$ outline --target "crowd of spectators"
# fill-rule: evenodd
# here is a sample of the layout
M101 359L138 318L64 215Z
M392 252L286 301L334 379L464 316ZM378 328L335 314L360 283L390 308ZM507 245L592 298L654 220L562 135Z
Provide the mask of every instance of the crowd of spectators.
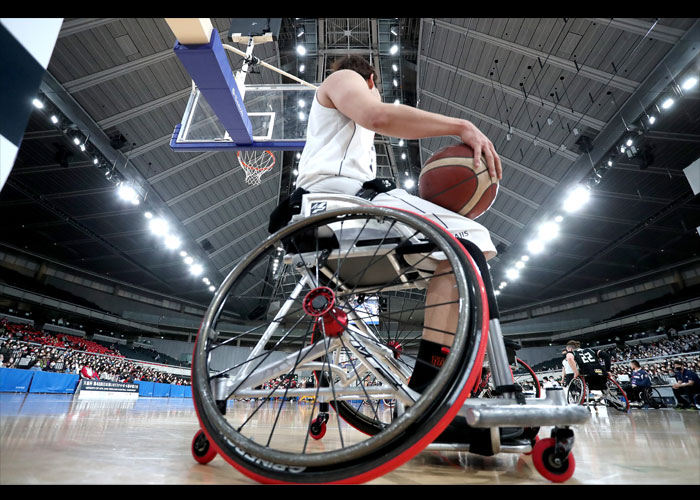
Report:
M54 335L36 330L29 326L9 323L4 320L0 323L0 367L77 374L84 378L123 382L145 381L180 385L191 385L188 378L136 363L127 359L116 350L86 339L63 334Z
M633 359L642 359L651 358L681 354L700 351L700 335L695 334L680 336L671 339L666 339L648 343L641 342L637 344L631 345L627 344L621 347L617 346L609 351L613 362L625 361L629 361Z

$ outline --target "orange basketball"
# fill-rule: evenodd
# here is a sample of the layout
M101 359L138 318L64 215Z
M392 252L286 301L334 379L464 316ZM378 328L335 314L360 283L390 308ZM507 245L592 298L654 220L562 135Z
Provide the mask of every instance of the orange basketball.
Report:
M421 171L419 178L419 194L422 199L426 200L471 219L475 219L484 213L492 204L496 197L498 189L498 181L490 178L484 158L475 166L473 148L461 143L443 148L432 155L425 164Z

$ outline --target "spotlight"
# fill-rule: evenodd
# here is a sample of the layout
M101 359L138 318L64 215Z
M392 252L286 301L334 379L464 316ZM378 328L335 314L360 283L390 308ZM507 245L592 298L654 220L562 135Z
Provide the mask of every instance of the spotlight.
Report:
M530 257L528 255L524 255L521 257L521 261L525 262L529 261Z
M121 184L118 188L118 193L119 197L126 201L131 201L138 196L136 192L131 186L125 184Z
M295 176L299 175L298 174L298 170L296 169L294 169L292 173Z
M306 54L306 50L304 46L302 45L298 45L297 48L297 53L302 56L303 56Z
M398 45L394 44L390 49L390 51L389 51L391 55L395 55L399 50L399 49Z
M588 188L584 186L577 186L574 190L573 189L566 200L565 200L563 208L568 212L573 212L579 210L582 206L586 204L590 197L590 193Z
M555 222L559 223L563 221L563 216L559 215L557 216L556 216L554 220L555 220Z
M498 294L499 296L501 292L499 290L495 290L494 293L494 295L498 296Z
M663 109L668 109L674 104L674 100L672 98L668 98L661 105Z
M525 263L521 261L517 261L515 265L516 269L523 269L525 267Z
M697 78L695 77L689 77L683 82L682 86L681 86L683 90L689 90L694 87L697 83Z
M148 211L144 213L144 215L147 219L151 219L153 218L153 214L149 211Z
M303 112L299 112L298 114L300 122L301 121L305 121L306 117L306 116Z
M203 267L199 264L193 264L190 268L190 272L195 276L196 276L200 275L203 271Z
M74 137L73 140L74 144L79 145L80 145L80 139L78 137Z
M549 221L542 224L539 229L538 234L541 240L545 241L549 241L555 238L558 234L559 230L559 226L555 222Z
M608 160L607 162L607 166L610 167L614 166L613 165L613 164L612 160Z
M400 139L398 143L399 146L401 147L405 146L403 145L405 144L403 139Z
M181 240L176 236L172 235L168 235L165 239L165 244L167 248L172 249L176 249L180 247L181 245Z
M54 115L52 115L51 118L52 123L57 124L58 122L58 118Z
M536 239L529 242L528 241L527 247L531 254L537 254L541 253L544 249L544 245L542 241Z
M193 264L194 261L192 257L190 256L186 256L184 259L185 264L189 265Z
M214 292L216 290L215 286L211 285L213 286L209 286L209 288L208 288L210 292Z
M304 73L305 69L305 65L303 64L299 66L299 71L300 73Z
M519 276L519 271L516 269L511 268L506 271L506 276L511 280L516 280Z
M400 104L400 100L398 99L396 99L393 104L395 105L399 105Z
M404 160L406 159L406 154L404 153L401 154L401 159Z
M150 220L149 227L153 234L160 236L165 235L167 232L169 227L166 221L160 218L154 218Z
M396 87L398 86L398 81L395 79L393 79L392 82L393 86Z
M396 64L392 64L392 69L395 73L396 72L398 71L398 68Z
M181 251L179 255L184 258L185 257L188 255L186 251L182 250L184 251Z
M96 165L99 163L99 160L96 158L93 159L93 164Z
M414 180L409 178L405 181L404 186L406 189L410 189L414 187L415 183Z
M650 116L648 120L649 124L654 124L656 120L655 116L651 115L653 116Z
M302 108L305 107L305 101L302 99L301 98L298 102L298 106Z
M626 146L630 147L631 146L633 145L633 141L631 138L626 141Z
M210 284L210 280L206 277L205 277L201 280L207 285L209 285Z
M35 107L39 109L43 109L44 107L44 105L42 101L36 98L32 100L32 102Z
M499 286L499 288L504 288L506 287L508 283L506 281L502 281Z

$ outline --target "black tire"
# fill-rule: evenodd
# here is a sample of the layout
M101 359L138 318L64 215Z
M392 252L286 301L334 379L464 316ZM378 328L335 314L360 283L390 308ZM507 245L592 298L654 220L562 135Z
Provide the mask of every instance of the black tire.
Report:
M630 411L630 403L626 394L619 384L614 380L609 377L606 381L606 388L604 392L604 401L607 407L611 407L621 412L626 413Z
M516 381L523 388L523 392L533 390L536 398L540 398L541 394L541 386L538 377L529 365L519 358L515 357L516 365L516 369L513 374Z
M567 402L570 404L576 404L578 405L583 404L586 396L587 386L586 388L585 380L581 377L572 379L566 389L567 393Z
M480 278L474 275L474 264L459 242L441 228L415 214L378 207L359 207L318 214L276 232L243 258L222 283L207 311L195 344L192 365L193 400L201 424L225 460L246 475L261 482L304 483L366 482L402 464L426 447L452 420L476 382L475 366L481 366L486 345L487 318L482 315L485 298ZM391 353L378 349L385 341L369 329L361 330L362 318L355 316L356 326L341 322L344 311L352 318L349 299L358 295L357 288L327 292L334 281L318 279L323 270L314 264L326 252L339 258L328 265L339 281L372 290L376 295L397 296L392 287L401 281L380 282L390 263L379 250L389 243L402 266L402 276L409 280L408 286L426 284L417 270L428 252L441 251L451 265L465 313L459 315L451 350L428 388L406 407L405 412L368 437L344 428L337 417L330 417L322 451L308 447L308 431L278 439L281 426L277 427L285 400L265 408L259 403L222 416L216 407L212 383L227 374L234 380L223 397L244 397L243 384L258 387L261 376L278 376L275 354L287 359L285 373L291 374L313 358L315 372L324 372L317 384L313 408L305 407L311 421L323 385L340 387L340 374L329 367L341 350L364 345L348 375L372 367L406 385L411 373ZM251 358L223 368L212 361L217 350L233 342L260 341L263 330L277 328L284 331L279 337L268 337L263 349ZM353 248L360 248L360 242L371 241L365 261L344 259L337 245L344 227L347 234L355 227ZM299 267L284 264L280 273L270 263L286 252L297 257L308 272L311 285L301 284ZM310 316L324 299L328 305L324 337L318 336L310 345L310 333L320 321ZM379 314L388 321L404 321L415 329L423 323L410 323L409 311L416 311L415 301L403 311ZM224 339L219 330L221 322L236 323L236 335ZM293 286L302 291L294 300L289 293ZM395 398L407 398L407 392L395 389ZM370 362L366 349L379 364L379 369ZM270 397L289 397L287 392L279 391ZM290 309L270 309L291 302ZM328 439L340 435L339 446ZM271 408L277 409L273 416L264 414ZM239 375L249 366L252 374ZM330 399L338 402L342 391ZM369 231L378 232L373 241ZM363 399L373 400L366 392Z

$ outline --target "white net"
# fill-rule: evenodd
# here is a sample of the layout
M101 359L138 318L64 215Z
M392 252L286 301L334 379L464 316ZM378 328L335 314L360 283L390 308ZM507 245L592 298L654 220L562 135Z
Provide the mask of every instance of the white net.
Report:
M246 175L245 180L248 185L259 185L263 174L274 167L276 160L274 154L270 151L251 150L249 151L237 151L237 157L240 165L243 169Z

